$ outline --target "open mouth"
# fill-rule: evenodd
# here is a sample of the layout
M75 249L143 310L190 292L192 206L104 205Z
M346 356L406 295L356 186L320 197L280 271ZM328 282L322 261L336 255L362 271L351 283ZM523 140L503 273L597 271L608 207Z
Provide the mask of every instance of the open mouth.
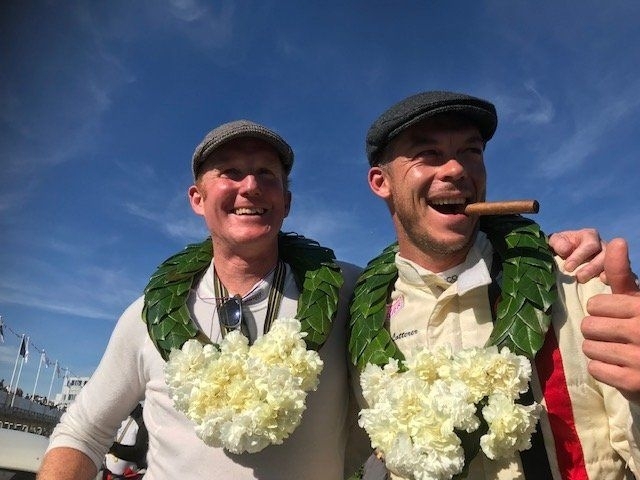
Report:
M445 199L439 199L433 200L429 202L429 206L435 210L442 214L462 214L464 209L468 202L468 200L464 198L449 198Z
M244 207L242 208L237 208L233 209L232 213L236 215L244 216L247 215L262 215L266 212L266 208L248 208Z

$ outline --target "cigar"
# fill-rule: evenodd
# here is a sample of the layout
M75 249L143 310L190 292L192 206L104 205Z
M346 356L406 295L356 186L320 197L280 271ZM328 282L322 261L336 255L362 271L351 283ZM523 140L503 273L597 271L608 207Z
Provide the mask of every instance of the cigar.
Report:
M488 215L509 214L538 213L539 209L539 203L535 200L515 200L511 201L481 202L469 204L465 207L463 213L467 215Z

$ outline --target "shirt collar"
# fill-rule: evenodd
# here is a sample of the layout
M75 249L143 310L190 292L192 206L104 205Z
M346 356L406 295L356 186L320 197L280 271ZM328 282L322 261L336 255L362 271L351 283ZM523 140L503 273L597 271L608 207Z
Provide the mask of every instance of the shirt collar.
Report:
M243 303L250 304L257 304L268 299L270 287L274 277L275 267L262 279L257 282L242 298ZM207 299L207 296L215 301L214 277L213 260L212 261L204 275L202 280L200 283L204 290L200 296L203 299Z
M471 290L491 283L490 271L491 253L491 245L483 232L478 232L477 237L464 262L458 266L448 271L456 270L460 272L456 281L458 295L463 295ZM440 275L422 267L413 261L403 258L400 254L396 254L396 263L399 274L405 282L418 286L426 286L435 285L448 286L447 281Z

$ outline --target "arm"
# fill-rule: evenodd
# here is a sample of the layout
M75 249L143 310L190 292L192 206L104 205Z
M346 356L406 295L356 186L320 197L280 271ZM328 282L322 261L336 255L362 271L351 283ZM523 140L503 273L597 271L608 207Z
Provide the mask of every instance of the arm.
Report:
M126 310L116 326L98 367L61 419L50 438L49 451L63 447L81 452L92 461L95 470L99 469L109 448L112 444L123 419L127 417L139 400L144 397L145 379L142 371L144 363L140 354L146 329L140 318L141 304L139 300ZM46 471L49 466L48 456L44 457L42 468ZM50 457L55 460L57 456Z
M37 476L37 480L93 480L97 474L97 470L93 462L88 456L81 452L72 448L60 447L48 451L43 460L43 462Z
M604 267L604 259L606 248L606 243L601 240L597 230L593 229L583 229L575 231L565 231L552 234L549 238L549 244L556 254L565 260L564 267L567 272L575 272L575 276L579 283L583 283L602 274ZM581 267L576 271L579 266Z

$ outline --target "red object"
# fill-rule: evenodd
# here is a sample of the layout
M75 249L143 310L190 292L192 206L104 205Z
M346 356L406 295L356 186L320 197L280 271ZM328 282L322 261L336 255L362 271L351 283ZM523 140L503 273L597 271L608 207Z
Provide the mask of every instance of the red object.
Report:
M546 335L545 343L536 358L536 365L541 384L542 392L545 399L549 420L555 443L557 461L562 479L588 480L582 447L576 430L571 401L566 382L562 359L554 329L550 328Z

